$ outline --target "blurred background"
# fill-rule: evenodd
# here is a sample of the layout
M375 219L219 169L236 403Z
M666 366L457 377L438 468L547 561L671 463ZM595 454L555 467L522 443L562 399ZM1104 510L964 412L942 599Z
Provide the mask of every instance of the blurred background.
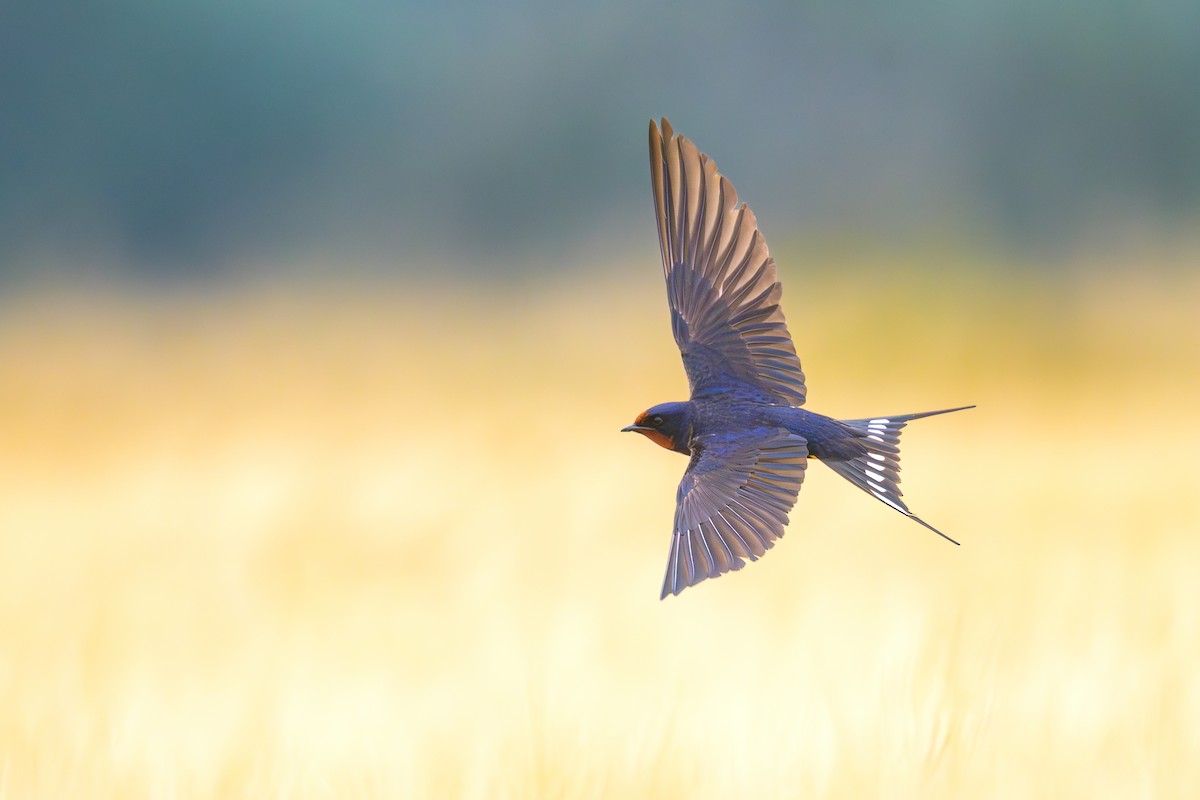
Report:
M5 4L0 19L0 797L1195 796L1200 789L1200 526L1193 456L1200 448L1200 5L1176 2L699 4L243 3ZM646 121L662 115L712 157L754 210L779 263L788 320L809 380L809 408L845 419L977 403L977 410L916 423L905 432L905 489L912 509L964 543L955 549L813 464L787 535L762 562L659 603L675 490L685 460L616 432L646 406L687 395L666 312L648 185Z
M1071 249L1084 240L1193 238L1200 188L1199 10L1191 3L991 2L844 3L720 5L615 3L595 8L550 4L304 2L287 5L251 0L237 3L110 3L90 10L54 3L8 5L0 35L0 177L0 255L6 274L27 274L47 267L140 277L244 272L250 263L291 275L299 262L322 274L348 258L403 273L419 255L468 277L532 262L568 270L582 246L610 258L615 246L644 257L646 195L643 121L665 114L720 157L721 166L750 190L766 229L777 239L971 240L1022 252Z

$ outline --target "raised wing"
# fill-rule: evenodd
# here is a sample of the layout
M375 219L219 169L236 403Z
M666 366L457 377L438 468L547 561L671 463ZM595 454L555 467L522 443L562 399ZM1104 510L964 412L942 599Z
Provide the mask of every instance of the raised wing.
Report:
M737 434L708 434L693 440L693 455L678 489L674 530L661 598L743 566L743 559L756 560L782 535L805 475L808 453L806 440L783 429L761 429Z
M739 203L735 188L717 171L716 164L685 138L674 134L666 119L662 119L662 133L652 120L649 141L653 194L674 336L680 349L693 397L715 392L740 391L763 402L803 405L806 394L805 379L779 303L782 292L773 258L749 208Z

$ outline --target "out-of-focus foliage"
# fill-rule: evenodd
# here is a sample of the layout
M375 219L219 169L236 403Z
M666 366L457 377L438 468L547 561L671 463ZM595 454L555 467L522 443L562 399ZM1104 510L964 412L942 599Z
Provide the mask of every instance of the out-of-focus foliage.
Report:
M926 273L843 260L838 278L786 273L785 306L810 382L810 408L851 418L977 402L976 410L911 424L904 434L904 488L911 507L964 542L957 549L812 463L786 536L759 563L659 602L681 458L617 430L648 405L686 392L656 272L609 265L529 291L393 286L202 294L8 297L0 311L0 774L11 797L875 797L1195 797L1200 786L1200 511L1195 503L1200 273L1168 282L1152 271L1062 270L998 283L940 265Z
M480 273L531 254L554 257L588 244L610 248L634 229L647 232L644 130L648 117L664 114L712 155L752 202L773 238L842 231L887 237L966 232L1009 244L1069 245L1104 228L1176 232L1197 220L1200 187L1200 5L1168 2L972 2L745 4L623 2L581 6L530 0L516 3L230 2L159 3L122 0L105 4L9 3L0 14L0 271L11 274L54 263L67 271L200 272L249 261L289 264L301 253L379 259L406 270L416 255L439 257L457 271Z

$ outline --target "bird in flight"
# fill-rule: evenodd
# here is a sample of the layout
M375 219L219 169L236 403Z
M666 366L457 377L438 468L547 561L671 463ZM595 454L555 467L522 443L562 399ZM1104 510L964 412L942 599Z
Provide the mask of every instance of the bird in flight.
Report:
M801 408L806 398L805 378L780 306L782 291L773 260L751 210L738 202L737 192L712 161L663 119L661 129L651 120L649 138L652 190L672 327L690 385L691 400L651 406L622 431L638 432L658 445L691 457L678 489L673 532L661 598L756 561L782 536L803 481L808 459L818 459L865 492L951 542L959 544L912 513L900 497L899 437L911 420L975 407L839 421Z

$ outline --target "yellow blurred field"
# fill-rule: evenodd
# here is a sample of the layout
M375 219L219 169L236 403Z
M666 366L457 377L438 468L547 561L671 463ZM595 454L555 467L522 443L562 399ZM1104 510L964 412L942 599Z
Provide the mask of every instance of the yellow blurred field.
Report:
M762 562L659 602L675 491L685 460L617 431L649 404L686 397L655 262L604 267L594 279L484 286L384 283L279 289L264 284L195 292L27 291L0 304L0 797L715 797L1198 797L1200 785L1200 516L1196 464L1200 446L1200 269L1080 264L1051 279L1032 267L955 271L948 265L857 263L819 280L784 271L786 312L809 379L811 409L847 418L978 403L978 410L914 423L905 433L904 488L912 509L964 543L955 549L813 463L787 535Z

